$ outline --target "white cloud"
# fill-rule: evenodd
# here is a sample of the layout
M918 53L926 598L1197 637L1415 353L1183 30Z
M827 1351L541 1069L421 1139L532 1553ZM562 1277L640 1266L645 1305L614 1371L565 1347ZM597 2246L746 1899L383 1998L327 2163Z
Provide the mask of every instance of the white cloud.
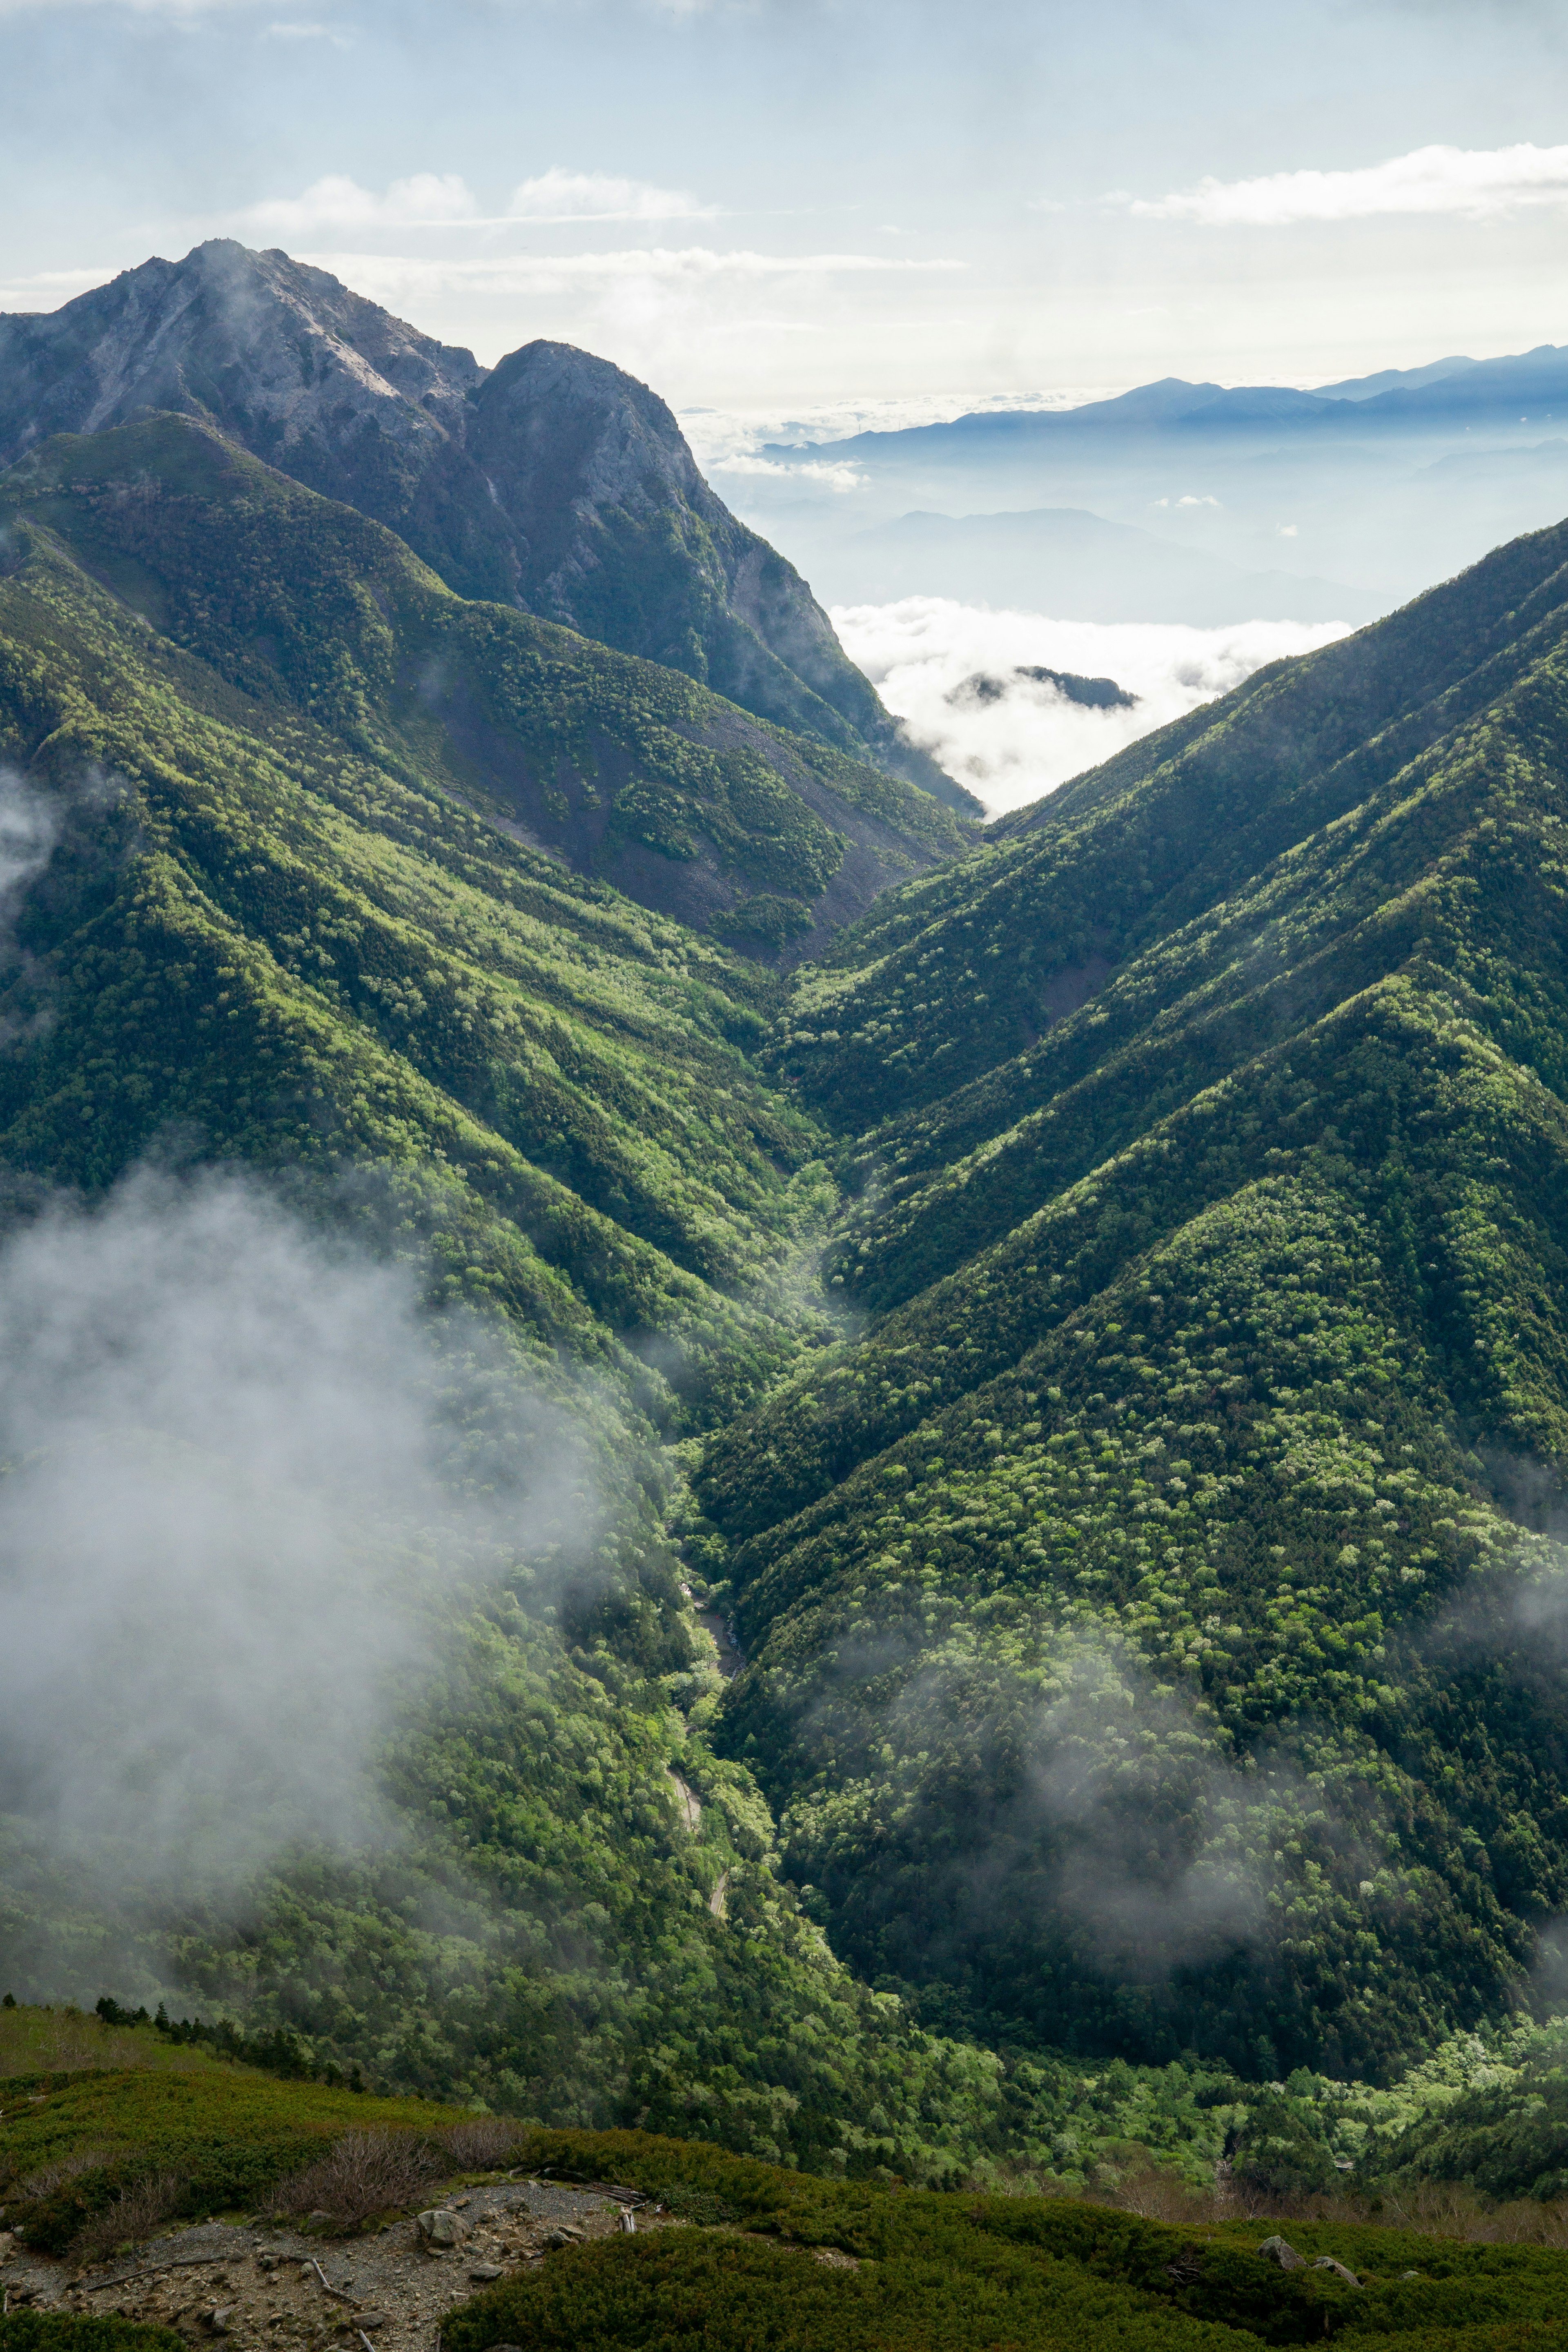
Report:
M759 456L742 454L713 460L708 470L741 475L782 477L791 481L805 481L820 484L837 493L849 493L865 486L867 478L847 461L815 461L788 465Z
M468 226L478 218L479 206L464 181L456 174L420 173L392 183L381 195L363 188L348 176L328 175L315 181L300 197L267 200L250 206L234 217L236 225L259 234L291 239L327 229Z
M279 21L268 24L264 29L264 37L289 41L307 41L322 40L340 49L348 49L352 45L347 37L333 26L318 22Z
M718 208L700 205L689 192L666 189L647 182L553 168L514 187L504 213L487 213L461 175L421 173L393 182L382 194L364 187L347 175L331 174L316 180L298 197L263 200L235 215L236 226L259 233L293 239L346 229L360 231L413 227L465 231L712 218ZM267 28L271 36L292 38L328 37L343 45L330 27L310 24L276 24Z
M531 1395L500 1342L477 1323L435 1324L420 1309L415 1269L376 1262L300 1221L245 1178L212 1171L184 1182L142 1171L93 1210L59 1201L0 1247L0 1811L24 1814L137 1880L242 1872L294 1838L354 1839L384 1824L374 1781L389 1720L438 1657L445 1626L509 1560L542 1567L558 1522L572 1527L571 1469L587 1466L571 1424ZM582 1557L593 1541L591 1502L576 1541Z
M114 267L37 272L0 282L0 308L15 306L25 310L53 306L91 288L104 283L116 274Z
M701 205L689 192L662 188L650 183L595 173L574 173L554 165L542 174L521 183L513 191L508 205L508 218L542 224L647 221L713 217L717 207Z
M1299 526L1293 524L1281 524L1279 528L1278 536L1292 539L1298 536Z
M693 287L725 278L759 280L862 273L957 270L964 265L949 259L909 260L855 254L766 255L744 249L694 247L610 249L564 256L529 254L461 259L335 250L306 252L300 257L384 303L426 299L454 292L495 296L550 295L576 287L603 288L622 281L655 281Z
M1340 222L1389 215L1495 216L1521 207L1568 203L1568 144L1544 148L1525 143L1485 152L1434 144L1363 169L1331 171L1301 170L1231 182L1206 177L1195 188L1150 199L1113 197L1141 217L1194 221L1207 226L1282 226L1304 222Z
M1269 661L1314 649L1348 633L1342 623L1250 622L1217 628L1148 624L1098 625L969 605L934 597L910 597L891 604L833 608L832 618L847 654L878 686L884 700L944 767L975 792L993 814L1026 804L1121 750L1126 744L1236 687ZM1045 684L1015 677L1016 669L1037 666L1086 677L1109 677L1139 698L1133 708L1095 709L1074 703ZM1003 690L993 698L949 696L977 672L996 680Z

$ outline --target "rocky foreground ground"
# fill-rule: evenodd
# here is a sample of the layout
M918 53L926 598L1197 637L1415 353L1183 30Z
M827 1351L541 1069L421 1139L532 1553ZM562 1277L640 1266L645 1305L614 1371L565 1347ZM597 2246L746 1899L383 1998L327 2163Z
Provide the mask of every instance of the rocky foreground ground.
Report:
M432 2352L445 2312L485 2285L543 2261L558 2249L624 2230L668 2226L671 2219L632 2190L578 2189L534 2179L453 2189L423 2214L348 2240L283 2227L210 2222L172 2231L122 2259L84 2269L31 2253L0 2231L0 2281L5 2307L120 2315L172 2327L193 2341L226 2339L240 2352L278 2345L324 2347L334 2342L363 2352Z

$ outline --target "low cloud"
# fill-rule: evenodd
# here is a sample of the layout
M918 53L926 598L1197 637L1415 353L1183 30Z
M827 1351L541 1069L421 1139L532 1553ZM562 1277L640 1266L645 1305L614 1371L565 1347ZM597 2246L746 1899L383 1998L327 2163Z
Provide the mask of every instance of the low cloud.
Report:
M1037 1977L1041 1955L1057 1952L1110 1979L1156 1986L1175 1971L1272 1944L1273 1821L1321 1810L1288 1759L1256 1764L1228 1756L1184 1696L1156 1685L1133 1650L1089 1632L1059 1629L1040 1660L1046 1699L993 1659L921 1666L918 1629L894 1626L839 1649L831 1679L813 1714L811 1730L840 1760L867 1746L871 1778L891 1777L882 1833L894 1846L907 1842L908 1867L928 1880L922 1894L887 1926L889 1965L922 1974L1008 1953L1026 1977ZM792 1868L831 1877L842 1824L836 1806L806 1801L791 1819ZM861 1892L875 1914L879 1889L847 1890L847 1917L858 1916Z
M1159 624L1092 624L970 605L934 597L910 597L887 605L835 606L832 617L845 648L921 743L997 814L1026 803L1110 757L1141 736L1233 688L1271 660L1315 649L1347 633L1347 625L1252 622L1210 628ZM1037 667L1113 680L1137 698L1134 708L1086 708L1047 685L1016 673ZM996 681L1002 690L991 698L951 697L976 673Z
M348 37L334 26L318 22L280 21L268 24L264 29L264 37L289 42L310 41L322 41L345 51L353 46Z
M799 464L786 464L755 455L742 454L712 460L709 470L734 475L773 477L820 486L840 495L852 492L865 487L868 478L848 462L810 461Z
M662 188L651 183L593 173L585 173L552 167L544 173L522 182L513 190L508 207L507 218L537 223L568 224L601 221L617 223L713 217L718 207L701 205L689 192Z
M59 835L60 811L58 803L37 793L14 771L0 767L0 933L7 931L17 896L47 862Z
M235 215L234 225L246 231L292 239L346 230L412 229L483 231L574 225L620 224L714 217L716 207L702 205L690 192L667 189L647 182L553 167L516 185L503 212L487 212L462 175L420 173L393 182L383 191L369 190L347 175L323 175L296 197L263 200ZM275 24L266 29L279 38L339 38L329 26L312 24Z
M331 1240L239 1175L139 1172L96 1208L59 1200L14 1229L0 1255L0 1811L102 1887L181 1892L233 1884L294 1843L346 1847L392 1835L377 1790L377 1759L395 1720L440 1656L455 1619L499 1579L516 1589L584 1554L595 1533L583 1450L564 1416L529 1392L498 1339L468 1319L437 1325L420 1312L415 1272Z
M1101 1965L1114 1973L1139 1978L1213 1958L1227 1948L1259 1943L1267 1928L1267 1881L1226 1830L1234 1830L1263 1789L1213 1748L1178 1702L1156 1692L1132 1660L1087 1645L1063 1656L1067 1690L1042 1711L1031 1747L1026 1780L1008 1826L1011 1840L1037 1843L1052 1857L1055 1902Z
M1568 203L1568 144L1542 148L1523 143L1488 152L1433 144L1370 166L1347 170L1300 170L1229 182L1207 176L1194 188L1149 199L1116 196L1135 217L1191 221L1208 226L1279 226L1309 222L1333 223L1388 215L1457 215L1478 219L1493 218L1524 208Z

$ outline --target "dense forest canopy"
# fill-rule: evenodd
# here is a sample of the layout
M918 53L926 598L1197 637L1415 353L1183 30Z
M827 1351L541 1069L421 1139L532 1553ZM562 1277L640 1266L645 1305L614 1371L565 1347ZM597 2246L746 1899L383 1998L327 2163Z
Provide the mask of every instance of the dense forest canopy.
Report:
M1525 539L1398 614L1157 733L983 839L917 786L750 715L681 674L444 584L392 533L181 417L38 446L0 479L0 740L10 894L0 1120L13 1235L65 1197L89 1223L153 1160L178 1215L216 1166L312 1231L411 1270L445 1367L579 1431L591 1544L535 1516L421 1599L433 1672L406 1696L372 1763L399 1832L378 1845L271 1853L244 1896L105 1886L87 1853L14 1802L1 1925L18 1990L188 1996L402 2089L464 2095L553 2120L686 2131L816 2168L943 2175L989 2163L1081 2180L1100 2147L1134 2140L1200 2168L1268 2129L1306 2173L1422 2127L1426 2109L1376 2107L1425 2063L1452 2108L1432 2169L1552 2103L1558 2044L1508 2021L1549 1979L1568 1888L1565 1595L1553 1534L1568 1398L1563 745L1568 739L1568 538ZM415 1587L447 1536L410 1522L385 1538ZM464 1528L494 1482L474 1445L449 1474ZM1552 2134L1497 2160L1515 2185L1552 2173Z

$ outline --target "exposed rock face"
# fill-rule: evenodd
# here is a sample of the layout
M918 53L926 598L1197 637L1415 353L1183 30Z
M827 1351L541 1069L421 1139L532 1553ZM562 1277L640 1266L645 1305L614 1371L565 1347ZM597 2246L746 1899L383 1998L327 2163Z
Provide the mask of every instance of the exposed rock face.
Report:
M839 646L830 622L794 568L731 515L703 480L668 406L622 370L566 345L535 341L486 372L468 352L427 338L322 272L287 257L214 239L175 264L154 259L48 314L0 317L0 464L54 432L94 432L160 408L202 416L283 472L390 525L460 594L509 602L621 648L679 668L757 714L892 767L971 814L978 805L910 744Z

